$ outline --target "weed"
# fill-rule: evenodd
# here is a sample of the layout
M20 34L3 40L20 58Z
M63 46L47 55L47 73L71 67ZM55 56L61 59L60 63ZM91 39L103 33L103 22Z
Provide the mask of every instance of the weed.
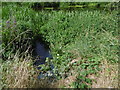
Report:
M53 11L34 11L31 7L32 3L26 4L28 3L3 3L2 12L2 33L2 47L3 48L1 51L3 57L4 57L1 63L1 67L3 70L2 87L28 87L32 84L33 85L37 84L37 80L34 81L35 75L36 70L34 70L31 64L31 58L28 58L29 54L32 58L32 45L34 45L34 40L38 37L42 35L45 41L50 43L50 47L53 58L52 62L53 62L55 67L54 72L59 80L67 78L74 74L76 74L76 80L71 85L76 88L89 88L91 84L92 80L88 78L88 75L95 74L100 70L99 66L103 60L107 60L109 62L114 63L118 63L118 49L119 45L118 40L118 32L117 11L113 11L109 12L105 11L93 10L94 11L87 10L63 11L65 10ZM41 70L45 71L50 69L46 66L50 65L46 63ZM74 60L80 57L81 58L75 61ZM61 3L60 8L63 4L65 3ZM90 5L96 5L91 3ZM25 59L30 59L28 61ZM76 71L77 73L72 73ZM34 85L30 87L35 87ZM14 69L15 66L16 72Z

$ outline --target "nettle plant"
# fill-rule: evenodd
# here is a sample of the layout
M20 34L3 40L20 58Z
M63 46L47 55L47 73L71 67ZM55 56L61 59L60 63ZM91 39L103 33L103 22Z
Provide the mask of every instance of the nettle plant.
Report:
M101 70L99 67L100 63L100 62L102 59L98 57L96 57L94 58L84 59L80 60L72 65L73 69L77 69L75 70L79 72L77 72L78 74L76 80L76 81L71 84L73 87L78 88L90 88L92 84L93 79L88 78L88 75L93 74L99 73L97 72Z

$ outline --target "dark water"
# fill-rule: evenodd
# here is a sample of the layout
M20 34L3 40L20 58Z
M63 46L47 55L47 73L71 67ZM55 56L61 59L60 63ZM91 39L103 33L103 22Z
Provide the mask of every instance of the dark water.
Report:
M53 59L52 55L50 53L49 47L48 49L45 44L39 41L36 41L35 44L35 50L36 56L36 60L34 64L34 65L38 65L37 66L41 64L45 64L46 58Z
M38 70L41 69L40 65L43 64L45 64L46 60L46 58L53 59L53 58L50 52L50 49L46 47L45 43L38 41L36 41L35 44L35 49L36 57L36 61L34 63L35 66L37 66ZM51 77L55 77L54 76L53 70L54 66L52 63L49 63L51 70L50 70L45 73L40 72L39 76L38 74L38 79L41 79L45 77L49 77L50 80ZM49 75L50 73L51 75L52 76Z

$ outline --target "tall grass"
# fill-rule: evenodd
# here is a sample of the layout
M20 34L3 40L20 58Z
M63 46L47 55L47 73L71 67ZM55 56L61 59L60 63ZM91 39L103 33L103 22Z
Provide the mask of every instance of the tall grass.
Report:
M16 52L16 54L13 54L9 55L8 59L6 60L8 61L4 61L3 63L3 60L0 64L1 64L2 75L2 79L3 83L2 87L6 87L7 89L7 87L12 88L16 88L14 87L18 88L31 87L32 87L31 85L34 85L34 77L36 76L37 70L36 72L32 65L32 61L30 57L31 56L27 56L24 58L20 57L22 58L19 58L19 52ZM31 82L32 84L30 85Z

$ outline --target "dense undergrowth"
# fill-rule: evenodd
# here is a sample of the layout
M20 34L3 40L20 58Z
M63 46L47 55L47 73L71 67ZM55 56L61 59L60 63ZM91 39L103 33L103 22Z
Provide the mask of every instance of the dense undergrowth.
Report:
M100 70L99 66L102 60L109 60L107 61L114 64L118 62L118 22L117 11L114 10L110 12L95 10L91 11L87 10L83 11L78 10L76 11L66 11L62 10L56 11L55 10L51 11L44 11L44 10L36 12L30 7L31 3L28 5L24 4L21 6L17 4L11 3L3 3L2 10L2 49L0 53L2 53L3 59L0 63L1 68L2 72L2 87L29 87L32 85L31 87L37 87L33 84L37 84L37 77L34 77L38 71L32 66L32 52L32 46L34 46L34 42L35 38L43 38L45 42L49 42L49 46L51 50L53 57L52 61L55 67L54 70L58 79L64 79L70 76L77 74L75 81L70 84L73 88L87 88L91 86L92 80L87 77L90 74L95 74ZM80 58L75 61L72 61L77 58ZM20 76L23 72L24 75ZM64 85L60 87L65 87ZM18 69L16 70L13 69Z

